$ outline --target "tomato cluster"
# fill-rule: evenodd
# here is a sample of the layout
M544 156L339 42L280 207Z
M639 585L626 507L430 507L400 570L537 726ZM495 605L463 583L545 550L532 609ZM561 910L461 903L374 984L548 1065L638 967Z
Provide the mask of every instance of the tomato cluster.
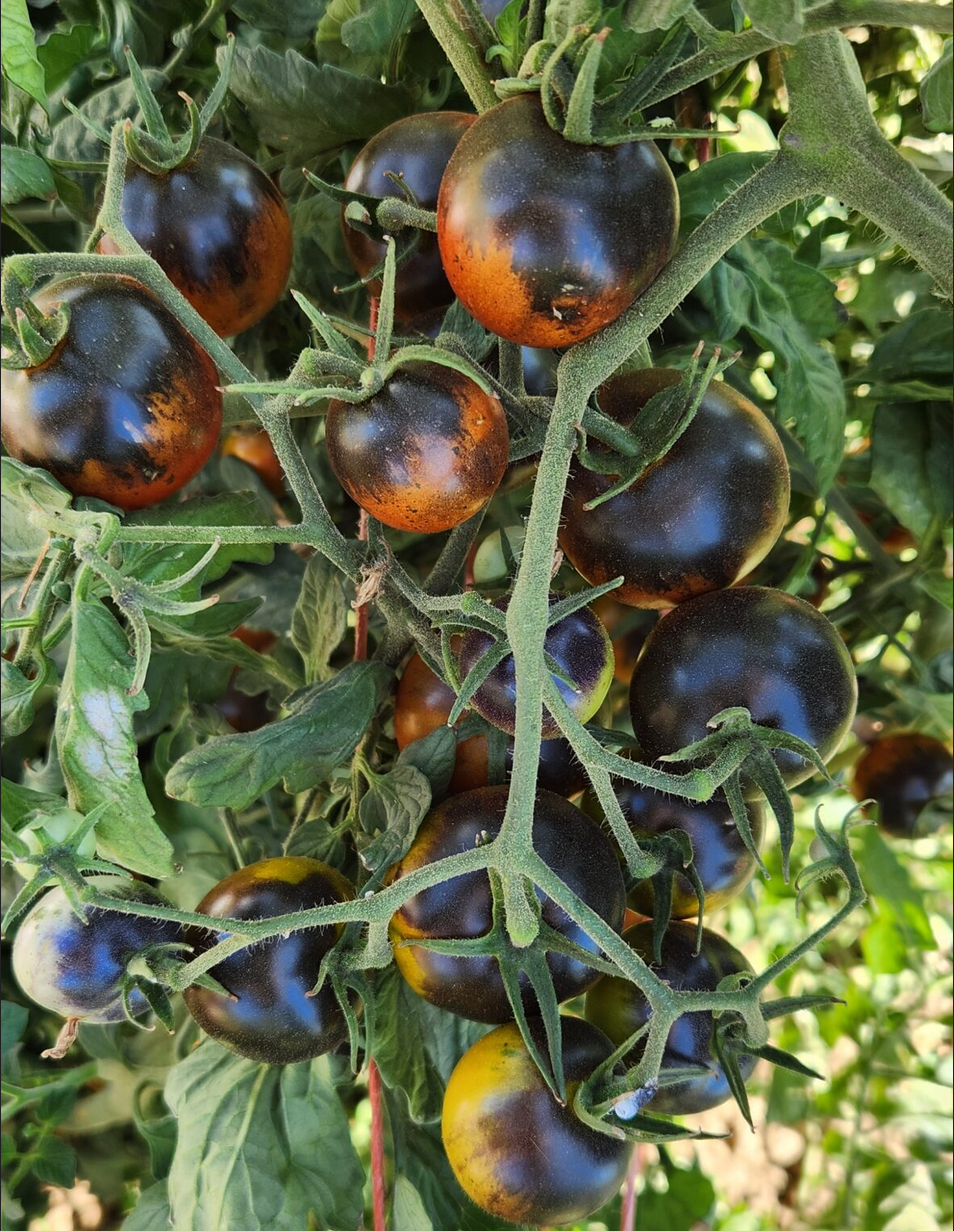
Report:
M688 428L637 480L592 508L619 478L573 460L558 539L569 563L593 586L622 578L612 597L554 619L542 639L549 679L577 724L596 718L614 680L627 685L639 761L647 765L705 737L720 710L746 708L755 723L802 739L828 761L851 726L858 694L848 649L816 608L779 590L738 584L770 553L789 515L790 478L784 448L769 418L727 384L710 383ZM570 347L616 321L667 264L678 232L678 195L669 165L651 141L574 145L550 127L537 94L520 94L476 117L454 111L410 116L380 131L353 160L344 188L361 198L402 197L436 213L436 236L422 234L397 267L394 310L410 331L434 335L434 315L456 299L492 334L525 348L526 392L538 398L554 393L554 348ZM441 1130L448 1157L465 1192L498 1219L547 1225L585 1218L617 1191L631 1158L627 1141L595 1131L572 1111L578 1085L649 1021L652 1006L634 982L596 972L601 948L575 918L537 888L545 960L558 1004L586 994L585 1017L561 1016L566 1105L554 1099L513 1016L519 1005L538 1052L548 1053L536 988L503 926L496 874L484 868L416 891L395 910L388 928L397 967L412 990L438 1008L496 1027L460 1058L447 1085ZM186 928L145 915L90 909L81 921L61 888L46 895L23 921L14 944L14 973L33 1000L69 1018L111 1023L148 1007L138 987L124 997L131 962L156 946L185 943L197 957L230 938L237 946L183 993L189 1012L208 1036L238 1055L267 1064L297 1063L336 1049L347 1039L350 1011L328 979L315 990L341 924L301 927L241 944L224 920L263 921L350 901L355 889L338 870L311 858L285 855L248 864L215 886L195 908L209 923ZM223 405L214 363L151 291L127 278L103 275L54 285L44 304L70 308L64 335L44 362L4 374L3 443L16 458L45 467L74 494L97 497L125 510L146 507L176 492L199 472L218 442ZM496 493L511 460L510 424L491 382L505 364L492 357L482 375L458 355L452 366L416 355L365 375L359 400L329 400L323 434L331 469L350 498L385 527L420 534L445 532L481 512ZM207 137L185 164L162 174L130 163L121 204L124 226L215 331L233 336L259 321L280 298L291 268L292 226L280 193L265 173L238 151ZM534 853L611 932L621 932L627 906L650 917L657 908L658 881L624 882L621 857L590 794L573 804L588 779L556 717L545 708L531 830ZM709 913L742 892L754 874L765 822L756 785L746 782L749 844L723 795L697 803L617 779L617 800L638 842L678 831L688 837ZM509 787L492 784L488 735L461 733L444 799L435 800L387 883L508 834ZM695 947L700 902L691 879L677 872L660 962L655 963L652 922L626 930L624 940L674 990L710 992L726 977L752 974L745 957L709 929ZM951 790L951 751L925 737L897 736L879 742L857 766L855 794L877 799L885 828L911 834L923 803ZM671 1028L650 1113L691 1115L722 1103L731 1093L711 1011L686 1012ZM500 617L487 607L452 646L462 677L479 674L468 708L511 738L517 729L517 679L512 653L485 672L498 644ZM417 652L407 660L395 694L394 738L402 751L449 721L457 696ZM614 376L596 392L597 407L625 430L637 427L652 398L681 382L677 371L651 369ZM219 451L252 467L277 501L286 498L285 478L267 433L228 432ZM382 235L341 211L345 249L373 298L381 294ZM238 731L251 732L271 718L266 696L246 698L232 677L217 709ZM164 902L148 885L106 880L113 897L156 907ZM772 754L786 784L803 782L813 766L787 749ZM493 584L511 579L499 536L481 564ZM756 1062L743 1051L736 1057L743 1080ZM644 1042L637 1039L625 1060L636 1064ZM512 771L512 737L501 768Z

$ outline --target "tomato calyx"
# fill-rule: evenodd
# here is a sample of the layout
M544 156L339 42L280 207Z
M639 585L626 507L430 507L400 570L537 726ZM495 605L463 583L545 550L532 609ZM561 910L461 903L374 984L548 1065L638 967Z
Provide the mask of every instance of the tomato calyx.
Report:
M704 345L700 342L679 383L653 394L630 425L623 426L602 415L584 419L578 453L580 464L586 469L606 476L616 476L616 481L582 506L588 512L621 493L638 480L652 464L665 457L691 424L713 379L733 364L738 357L738 351L722 360L720 347L716 347L711 358L700 373L699 364ZM592 435L611 447L590 450L587 436Z
M346 224L372 241L383 244L398 234L401 240L395 251L396 268L401 268L419 248L422 232L437 232L436 212L421 207L410 187L400 174L386 172L402 196L377 196L329 183L306 168L302 170L308 183L344 207L343 216ZM336 286L335 291L343 294L383 278L387 259L387 253L381 261L366 273L348 284Z
M755 723L745 707L731 707L713 716L706 725L712 733L674 753L660 756L659 761L703 765L719 778L734 819L745 844L763 875L768 878L768 871L758 849L745 808L744 789L752 784L762 791L778 822L781 847L783 876L788 882L790 857L794 836L794 812L791 799L772 755L773 750L785 750L797 755L831 781L824 763L817 750L805 741L787 732Z
M164 175L189 162L193 157L225 100L230 79L235 49L235 37L230 34L227 39L220 75L201 110L191 97L181 92L179 96L185 104L188 118L188 130L180 139L173 139L155 95L129 46L124 49L135 96L146 127L140 129L127 119L123 126L123 141L128 157L144 170L154 175Z
M500 76L494 83L495 94L502 100L530 92L539 92L548 124L572 143L612 145L658 137L708 137L710 130L681 126L667 117L640 124L638 110L680 54L689 29L680 23L671 30L657 53L642 67L626 74L623 80L600 82L601 55L610 30L607 26L595 31L587 25L570 26L560 41L542 36L525 49L521 63L518 51L499 42L488 51L501 59L509 76Z

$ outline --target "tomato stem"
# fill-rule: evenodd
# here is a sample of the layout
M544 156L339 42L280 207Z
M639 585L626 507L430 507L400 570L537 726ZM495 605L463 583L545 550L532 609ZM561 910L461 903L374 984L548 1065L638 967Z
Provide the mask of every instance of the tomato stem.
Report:
M385 1202L385 1178L384 1119L381 1081L378 1068L374 1060L369 1058L368 1067L368 1091L371 1110L371 1170L373 1223L374 1231L386 1231Z

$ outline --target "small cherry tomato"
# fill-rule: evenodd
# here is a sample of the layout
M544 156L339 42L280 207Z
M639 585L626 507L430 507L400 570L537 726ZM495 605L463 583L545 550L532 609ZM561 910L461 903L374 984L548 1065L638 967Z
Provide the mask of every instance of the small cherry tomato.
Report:
M400 176L422 209L432 210L436 207L439 187L450 156L476 117L462 112L451 111L423 113L399 119L374 135L357 155L343 186L348 190L374 196L405 199L400 187L388 176L389 172ZM449 305L454 297L443 271L435 235L422 231L418 246L397 271L395 290L395 316L406 322L436 307ZM358 275L364 277L384 260L385 246L347 224L342 208L342 227L346 252ZM378 298L381 293L381 282L377 278L368 284L368 294Z
M573 345L615 320L654 279L669 259L678 229L678 193L667 163L651 140L608 146L572 144L548 126L538 95L524 94L505 101L481 115L462 137L444 173L437 205L438 241L445 272L454 291L466 309L487 329L520 345L548 348Z
M470 939L484 936L492 927L492 891L486 871L461 875L414 895L396 911L389 925L397 966L413 990L433 1004L473 1020L498 1023L513 1017L494 956L448 956L408 943L420 939ZM532 837L536 852L571 890L614 929L621 928L625 906L625 892L619 865L609 840L586 814L561 797L546 791L537 791ZM474 790L446 799L426 817L410 849L396 869L395 880L442 857L472 849L478 840L489 840L497 835L507 806L508 787L500 786ZM579 995L598 976L592 968L569 956L551 952L546 956L559 1001ZM598 951L590 936L550 900L541 895L542 917L549 926L591 953ZM532 990L521 974L521 985L528 1008L537 1004Z
M433 672L419 655L414 654L405 668L397 688L394 718L396 739L400 750L446 724L456 698L454 691ZM574 795L586 785L586 774L568 742L560 737L541 743L538 784L541 788L566 796ZM458 741L454 770L448 786L449 795L488 785L488 753L486 737L477 735ZM512 740L508 745L505 765L508 778L512 765Z
M497 1219L536 1226L582 1221L615 1195L627 1172L632 1152L632 1143L599 1133L578 1119L571 1108L574 1090L611 1054L612 1046L601 1032L580 1018L561 1018L563 1069L569 1101L561 1105L548 1089L514 1022L493 1030L464 1053L452 1073L445 1092L441 1130L446 1155L466 1195ZM538 1018L530 1024L536 1046L545 1056L548 1044Z
M169 172L155 174L129 161L122 197L122 220L132 235L203 318L222 336L236 335L258 322L280 299L290 274L292 255L292 223L280 191L260 167L238 149L209 136L202 141L191 159ZM100 241L100 250L111 254L119 250L107 235Z
M20 925L13 944L12 963L16 980L29 999L66 1018L77 1018L93 1024L115 1023L124 1020L121 982L129 960L141 951L155 945L175 943L183 939L178 923L88 906L84 907L84 920L77 917L61 887L46 893L31 909ZM118 899L167 907L171 904L147 884L106 876L88 877L87 884ZM140 991L133 990L129 1003L136 1016L147 1011L148 1005Z
M720 935L704 928L701 950L695 955L696 925L673 921L664 935L661 964L654 964L652 923L640 923L625 932L623 938L662 980L678 991L714 991L725 976L753 971L745 957ZM647 1112L669 1115L693 1115L719 1105L732 1096L724 1070L715 1053L714 1036L715 1021L710 1010L684 1013L670 1029L662 1062L662 1070L691 1065L711 1070L704 1076L693 1077L676 1085L662 1086L647 1107ZM586 1017L618 1047L648 1021L652 1009L642 992L632 981L607 975L591 989L586 998ZM756 1057L740 1055L739 1064L744 1081L750 1077L756 1065ZM630 1066L638 1061L642 1048L638 1045L625 1059Z
M247 694L236 685L237 668L231 674L226 690L215 703L216 710L236 732L245 733L259 729L272 720L274 714L269 704L269 695L267 691L254 694Z
M257 474L266 488L279 500L287 496L283 470L267 432L262 429L257 430L231 431L226 434L219 449L223 457L228 456L234 457L248 466Z
M370 514L392 528L432 534L456 526L481 509L494 493L506 470L509 450L509 434L505 414L498 400L486 394L468 376L439 364L417 363L398 370L381 391L359 404L331 401L326 420L326 441L332 469L349 496Z
M881 737L867 749L855 766L851 792L860 801L873 798L877 803L880 824L887 832L902 837L918 836L919 817L929 804L950 796L954 787L954 758L949 747L940 740L922 734L903 733Z
M331 985L326 982L315 997L309 994L317 981L321 960L336 942L341 927L328 924L262 940L223 959L209 973L237 999L194 985L183 992L187 1007L199 1026L213 1039L231 1051L252 1060L276 1064L297 1063L333 1050L348 1037L346 1020ZM215 886L195 909L212 917L256 920L302 911L353 898L353 889L339 871L310 858L288 856L263 860L244 867ZM190 928L185 936L197 955L204 952L230 933Z
M638 841L678 829L689 835L693 849L693 864L705 891L705 913L710 914L720 909L746 887L755 872L756 861L744 844L728 804L718 797L705 802L694 802L659 792L632 782L620 780L613 785L624 816ZM697 917L699 911L699 901L688 878L678 873L673 882L672 917L678 919ZM635 883L628 895L628 907L651 918L654 912L654 890L651 878ZM755 844L760 847L763 834L764 810L761 803L753 801L745 805ZM587 797L587 812L600 818L601 813L595 799Z
M770 551L785 524L790 496L789 468L781 442L771 422L759 409L725 383L712 382L690 424L666 454L625 490L589 511L586 504L609 489L619 476L606 476L575 463L567 485L559 542L568 559L586 580L597 586L622 575L624 583L612 593L616 600L636 607L665 608L707 591L725 588L753 569ZM674 370L653 369L616 376L599 389L600 409L629 427L654 395L679 383L682 375Z
M180 489L198 473L215 447L221 425L222 398L213 361L151 293L129 278L99 274L58 284L43 296L43 307L66 303L71 314L65 335L46 362L34 368L2 371L2 442L11 455L27 464L43 467L76 496L94 496L127 511L157 504Z
M730 707L747 707L755 723L790 733L812 745L826 762L834 753L849 730L857 703L857 685L852 661L841 637L825 616L805 601L777 590L745 587L713 592L687 601L660 619L648 637L631 679L630 708L634 731L645 756L652 759L675 752L708 734L707 723L716 714ZM815 772L812 766L794 753L778 749L772 753L788 786L799 784Z
M584 724L596 713L606 695L613 677L614 663L612 648L604 626L589 608L583 607L550 627L545 635L544 650L557 664L566 678L574 682L573 688L555 675L552 679L574 714ZM485 719L510 734L514 734L516 713L516 675L513 657L509 655L495 667L474 694L470 704ZM460 662L462 673L468 674L494 642L490 635L478 630L468 630L461 643ZM555 719L545 710L543 717L543 739L559 736L560 729ZM507 610L509 598L496 600L495 606L500 610ZM551 605L563 596L550 595Z

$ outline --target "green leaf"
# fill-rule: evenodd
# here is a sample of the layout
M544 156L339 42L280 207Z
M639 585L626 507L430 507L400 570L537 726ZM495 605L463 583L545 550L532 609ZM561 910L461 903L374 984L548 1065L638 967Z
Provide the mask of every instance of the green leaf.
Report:
M802 0L742 0L742 7L754 27L773 41L782 44L794 43L801 37L804 26L804 18L802 10Z
M151 1186L142 1192L135 1207L122 1224L123 1231L170 1231L172 1224L167 1181L164 1180Z
M358 1227L363 1211L363 1171L351 1143L348 1119L330 1079L328 1058L286 1066L266 1066L238 1058L211 1043L204 1043L173 1069L166 1088L166 1098L179 1123L178 1145L169 1178L172 1221L177 1231L234 1231L238 1228L314 1228L340 1231Z
M385 85L379 80L358 76L328 64L316 65L291 49L282 56L263 46L236 48L230 90L248 110L261 141L282 153L289 165L298 165L344 146L351 141L363 139L415 109L412 95L405 85Z
M51 1134L40 1139L37 1145L32 1166L33 1175L41 1182L68 1189L72 1187L76 1178L76 1155L73 1149L63 1140Z
M20 829L32 814L54 814L67 808L66 801L57 795L32 789L23 785L4 778L0 787L0 809L4 821L16 831Z
M174 798L201 805L243 808L281 780L291 794L308 788L323 779L353 753L389 683L392 673L381 664L365 662L350 664L329 681L301 690L288 701L289 717L253 732L215 738L186 754L172 768L166 780L167 792Z
M395 1180L391 1218L392 1231L433 1231L433 1223L428 1215L421 1196L407 1177L399 1174Z
M80 112L95 124L109 131L114 124L126 116L136 124L142 119L131 80L125 75L122 79L91 94L80 106ZM54 130L51 152L54 157L64 160L95 161L103 159L106 155L105 147L77 116L70 114L59 121ZM151 89L158 91L166 84L167 78L158 69L143 69L144 74ZM125 69L120 43L120 61ZM138 58L142 61L138 51L134 49Z
M78 24L67 30L54 30L46 41L37 48L37 56L44 71L47 94L53 95L66 82L75 68L87 62L93 49L99 41L99 31L94 25Z
M453 729L442 725L424 737L414 741L402 750L398 757L398 764L412 766L418 770L429 780L432 797L439 798L445 793L454 769L457 749L457 737Z
M13 663L3 659L0 663L0 678L2 678L2 699L0 699L0 724L4 740L21 734L29 729L34 720L34 696L44 682L42 676L30 680Z
M418 11L414 0L372 0L361 4L359 12L342 22L340 30L341 42L356 56L380 56L388 51L393 42L406 30Z
M369 870L374 871L394 865L407 853L430 806L431 792L429 781L421 771L408 764L397 764L390 772L373 777L358 809L360 821L366 833L378 835L360 850L362 862Z
M913 313L883 334L876 344L864 371L865 379L870 383L896 382L913 378L948 377L943 383L949 385L952 368L952 349L954 345L954 321L950 308L930 307Z
M871 486L903 524L918 538L924 534L935 517L949 518L952 501L952 408L932 404L883 405L876 408L871 427L872 451Z
M411 990L393 965L379 975L375 983L376 1007L375 1058L383 1081L389 1088L401 1090L405 1096L411 1119L419 1123L437 1120L440 1116L445 1085L456 1062L467 1048L487 1031L485 1026L463 1019L434 1007ZM408 1039L414 1039L417 1045L408 1047Z
M666 1189L647 1184L639 1196L636 1214L636 1231L657 1231L662 1226L668 1231L688 1231L709 1219L715 1202L715 1192L712 1182L696 1164L687 1169L676 1167L667 1159L663 1166L666 1182Z
M285 0L279 5L272 0L240 0L230 7L234 14L256 30L274 33L289 41L296 41L307 37L313 33L318 23L323 6L320 0Z
M43 159L30 151L4 144L2 148L2 164L0 168L0 203L7 206L29 198L47 199L55 196L55 187L49 167Z
M865 885L873 901L874 917L860 938L866 960L874 973L896 973L910 969L917 951L934 951L937 945L926 908L923 891L914 883L908 870L874 827L866 826L858 829L856 840L862 845L858 861L864 872Z
M928 131L937 133L944 132L950 133L954 124L954 55L954 40L949 38L945 43L940 56L921 80L919 88L923 124Z
M347 631L347 607L339 572L325 557L315 553L308 562L299 595L292 618L291 639L304 661L306 682L311 683L327 678L330 658Z
M43 70L37 57L35 36L28 12L26 0L3 0L0 4L0 18L2 22L2 39L0 43L0 57L4 74L11 83L24 91L49 113Z
M702 281L693 292L713 315L717 336L728 340L745 328L762 347L775 353L772 377L778 391L776 417L790 423L815 467L818 492L823 495L833 480L843 456L846 404L842 378L835 358L815 340L833 334L842 324L844 311L835 299L834 286L822 272L796 259L789 249L772 239L749 239L733 247Z
M647 32L659 29L668 29L692 7L692 0L636 0L627 5L624 21L625 27L636 32Z
M9 1052L21 1039L26 1029L29 1015L27 1008L11 1001L3 1000L0 1004L0 1022L2 1026L0 1033L0 1046L3 1054Z
M99 601L74 601L72 641L60 691L55 728L57 749L72 808L87 814L102 803L113 803L97 826L97 849L103 856L135 872L158 878L173 875L172 847L154 819L154 812L142 783L133 728L133 714L149 705L144 691L131 698L128 693L134 670L126 638L114 616Z

